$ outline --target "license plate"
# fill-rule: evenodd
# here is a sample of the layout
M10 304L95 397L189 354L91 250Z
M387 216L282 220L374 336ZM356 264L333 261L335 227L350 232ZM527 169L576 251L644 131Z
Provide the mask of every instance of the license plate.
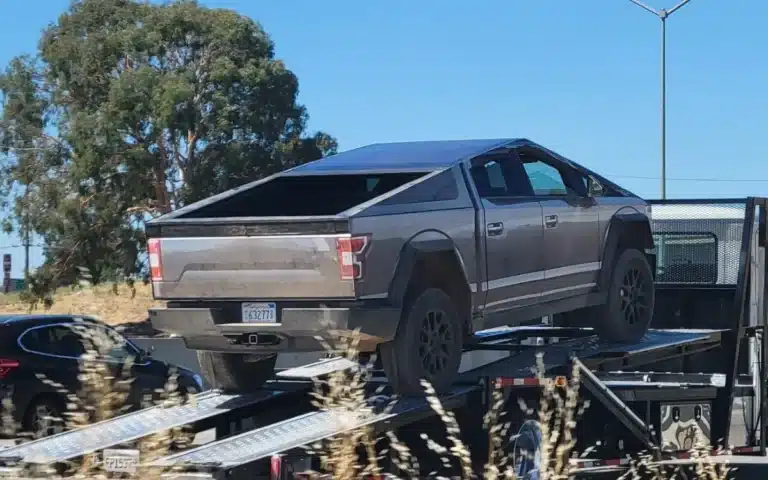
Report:
M103 451L104 470L111 472L130 473L135 473L139 464L139 450L131 449L107 449Z
M277 323L276 305L275 303L242 303L242 321L248 323Z

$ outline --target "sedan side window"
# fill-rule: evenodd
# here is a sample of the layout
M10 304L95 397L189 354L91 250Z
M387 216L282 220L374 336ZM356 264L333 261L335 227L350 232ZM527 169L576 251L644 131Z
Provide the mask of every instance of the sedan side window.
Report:
M71 329L66 326L60 325L47 326L49 327L34 328L29 330L22 335L20 342L25 349L33 353L77 359L83 355L85 351L81 338Z
M111 328L88 324L73 325L73 329L81 336L88 347L88 349L97 352L100 357L110 361L124 362L130 358L136 357L138 353L124 337Z
M102 359L110 361L123 362L138 355L138 351L119 333L109 328L88 324L60 324L27 330L20 338L20 342L23 348L32 353L68 358L78 359L88 351L95 351Z

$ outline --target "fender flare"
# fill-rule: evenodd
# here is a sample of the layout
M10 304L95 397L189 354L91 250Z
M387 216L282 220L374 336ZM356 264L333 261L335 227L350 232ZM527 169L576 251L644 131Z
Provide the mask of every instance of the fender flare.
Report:
M617 213L610 220L604 243L600 276L598 281L599 289L603 290L610 281L610 277L616 260L625 246L631 246L640 250L647 255L649 250L654 249L654 242L649 218L645 214L635 211L623 213ZM651 265L655 276L655 259Z
M428 230L417 234L407 241L401 250L388 290L388 297L393 306L403 307L403 302L419 256L430 253L436 253L449 252L455 256L457 262L465 283L469 290L469 284L465 264L453 240L443 233L435 230Z

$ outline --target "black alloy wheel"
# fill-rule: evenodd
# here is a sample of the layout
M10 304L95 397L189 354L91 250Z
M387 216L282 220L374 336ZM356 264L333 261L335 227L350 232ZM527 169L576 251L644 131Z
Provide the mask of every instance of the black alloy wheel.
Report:
M452 346L454 341L452 328L446 312L436 309L430 309L426 314L421 323L421 329L419 339L418 353L421 360L421 364L423 369L430 377L438 375L447 368L452 354Z
M651 306L649 301L651 296L648 283L639 269L635 267L631 267L625 272L619 292L621 305L620 307L626 321L630 325L642 320Z

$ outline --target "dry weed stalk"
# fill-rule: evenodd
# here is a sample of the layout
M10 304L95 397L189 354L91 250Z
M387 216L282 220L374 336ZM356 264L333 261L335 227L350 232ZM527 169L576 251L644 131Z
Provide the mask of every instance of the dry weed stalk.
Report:
M729 474L736 469L729 467L727 461L717 461L719 456L729 454L730 450L719 448L713 452L709 441L700 434L700 430L696 429L694 433L694 444L688 452L688 456L691 460L691 465L686 466L680 465L659 465L653 455L649 453L644 453L631 460L628 470L617 480L729 480Z
M151 468L145 465L170 453L173 448L183 448L192 443L193 435L184 427L178 427L163 431L141 439L137 443L136 448L140 453L141 463L133 477L147 480L160 478L165 471L155 468ZM181 406L185 401L185 397L179 388L177 371L172 369L164 387L155 392L156 398L148 396L143 399L143 407L147 408L155 405L162 404L166 407Z
M370 475L380 476L382 471L376 449L376 441L372 428L358 424L374 414L374 409L367 399L365 388L369 370L364 366L352 369L333 372L326 380L315 380L315 387L312 393L313 405L320 410L328 413L337 425L341 434L312 446L312 451L319 457L322 467L333 479L350 480ZM322 339L327 352L340 352L345 359L357 362L359 357L359 337L355 335L340 339L340 345L332 346ZM361 452L366 460L365 464L360 465Z
M325 381L316 381L312 403L319 409L329 413L338 424L341 434L313 446L313 453L319 456L326 478L346 480L384 475L381 458L377 456L377 441L371 428L358 426L360 421L374 414L374 408L367 398L366 385L370 365L350 370L333 372ZM578 419L587 405L579 399L580 373L575 364L567 384L563 389L545 375L543 359L539 354L535 371L541 387L538 409L533 410L521 403L524 413L536 416L536 423L542 434L538 480L563 480L571 477L570 462L576 443L574 432ZM110 340L91 336L85 344L89 346L81 362L81 392L69 395L66 428L73 428L113 417L123 411L131 379L116 377L108 365L97 360ZM443 407L439 397L428 382L422 382L428 404L445 425L448 445L440 445L425 434L420 436L448 469L457 460L461 479L475 478L469 447L462 440L459 426L454 414ZM505 440L510 439L509 424L500 423L505 399L498 385L492 392L492 403L483 420L489 436L489 451L482 478L492 480L500 478L515 479L513 452L504 451ZM191 439L183 429L175 429L140 440L137 445L143 463L168 454L173 445L183 445ZM420 470L419 460L391 431L386 433L389 457L396 472L388 472L410 478L418 478ZM690 455L695 461L695 478L703 480L725 480L730 469L712 460L709 446L698 440ZM626 479L675 479L677 472L668 472L654 464L651 457L646 455L634 460ZM105 479L109 478L95 454L73 464L67 473L73 478ZM163 402L172 406L183 402L174 373L159 393L160 399L145 398L145 406ZM335 349L327 345L328 351L340 353L347 359L355 361L359 358L358 337L346 337ZM12 423L12 405L8 399L3 399L3 429L7 431ZM158 478L162 471L140 467L133 478ZM26 474L53 476L53 470L45 467ZM132 369L129 361L122 368L123 377ZM530 455L536 452L521 452Z
M351 371L334 372L324 381L318 381L313 393L314 405L319 409L333 414L343 433L327 441L312 446L312 452L320 457L322 466L330 478L350 479L381 473L375 447L376 443L370 428L354 428L360 418L373 413L366 398L365 383L367 368L362 368ZM568 478L569 460L576 443L574 432L577 420L585 406L579 399L580 374L575 365L570 380L563 392L552 379L546 378L543 361L540 356L537 360L537 375L542 389L537 424L543 433L540 480L558 480ZM446 410L433 387L427 381L422 381L427 403L440 419L445 427L447 445L442 445L423 433L421 437L428 449L437 454L444 468L452 469L455 460L458 464L459 478L467 479L475 478L470 450L462 439L459 425L453 412ZM504 400L502 389L496 387L492 394L492 406L483 418L489 437L488 461L484 464L483 478L490 479L504 478L515 479L514 460L504 448L505 439L509 439L509 424L500 422ZM392 431L385 433L389 443L389 457L396 472L389 473L403 475L408 478L418 478L420 469L419 461L405 444L400 441ZM357 337L347 337L340 346L332 347L325 342L325 349L353 360L358 358ZM358 465L361 451L366 453L367 465ZM529 415L534 413L534 409L525 409Z
M509 434L510 423L499 423L504 413L502 409L504 405L505 401L502 388L497 381L494 386L491 396L491 405L484 417L484 426L488 434L488 457L484 469L484 479L489 480L496 480L504 472L504 478L514 478L514 473L513 466L509 465L509 457L504 450L504 440Z
M537 357L536 375L541 387L541 393L538 410L538 423L542 436L542 442L540 452L541 469L538 476L542 480L558 480L570 478L570 461L576 445L575 429L577 424L577 419L588 405L580 401L580 372L575 362L572 368L570 378L563 391L556 384L554 379L546 377L546 371L542 356L540 353Z
M20 426L15 423L13 413L14 407L10 398L4 398L2 402L2 422L3 434L10 437L29 436L36 439L51 432L49 427L57 426L56 431L71 430L115 417L125 412L131 406L127 403L133 380L131 374L133 359L127 358L122 363L103 361L117 340L103 331L81 328L75 323L73 329L79 336L85 352L80 358L78 379L81 387L77 392L70 392L62 385L38 373L38 378L67 399L66 410L61 418L47 418L38 432L20 432ZM107 479L110 475L102 470L103 466L99 454L95 453L66 465L64 469L54 469L52 465L26 468L20 473L21 477L42 478L62 474L74 479ZM141 461L154 459L167 454L171 445L178 445L188 441L188 435L181 429L175 429L140 440L136 447L141 453ZM172 372L164 388L156 392L160 399L146 398L144 407L161 402L177 404L184 400L178 389L176 372ZM156 473L140 467L136 473L136 478L151 478Z
M461 431L459 425L453 412L447 410L443 407L438 395L430 383L423 379L421 383L424 388L427 402L432 410L436 413L443 423L446 429L447 439L451 447L446 447L438 448L437 444L431 441L428 436L424 435L423 438L429 442L429 446L435 453L442 454L441 460L447 468L450 464L449 457L455 458L459 463L462 478L469 479L473 477L473 468L471 454L470 450L461 438Z
M696 428L694 447L689 451L690 457L694 463L694 470L697 480L726 480L730 477L728 475L732 470L727 466L727 462L719 462L715 460L718 456L730 453L727 449L719 448L713 454L710 442L700 434L700 430Z

